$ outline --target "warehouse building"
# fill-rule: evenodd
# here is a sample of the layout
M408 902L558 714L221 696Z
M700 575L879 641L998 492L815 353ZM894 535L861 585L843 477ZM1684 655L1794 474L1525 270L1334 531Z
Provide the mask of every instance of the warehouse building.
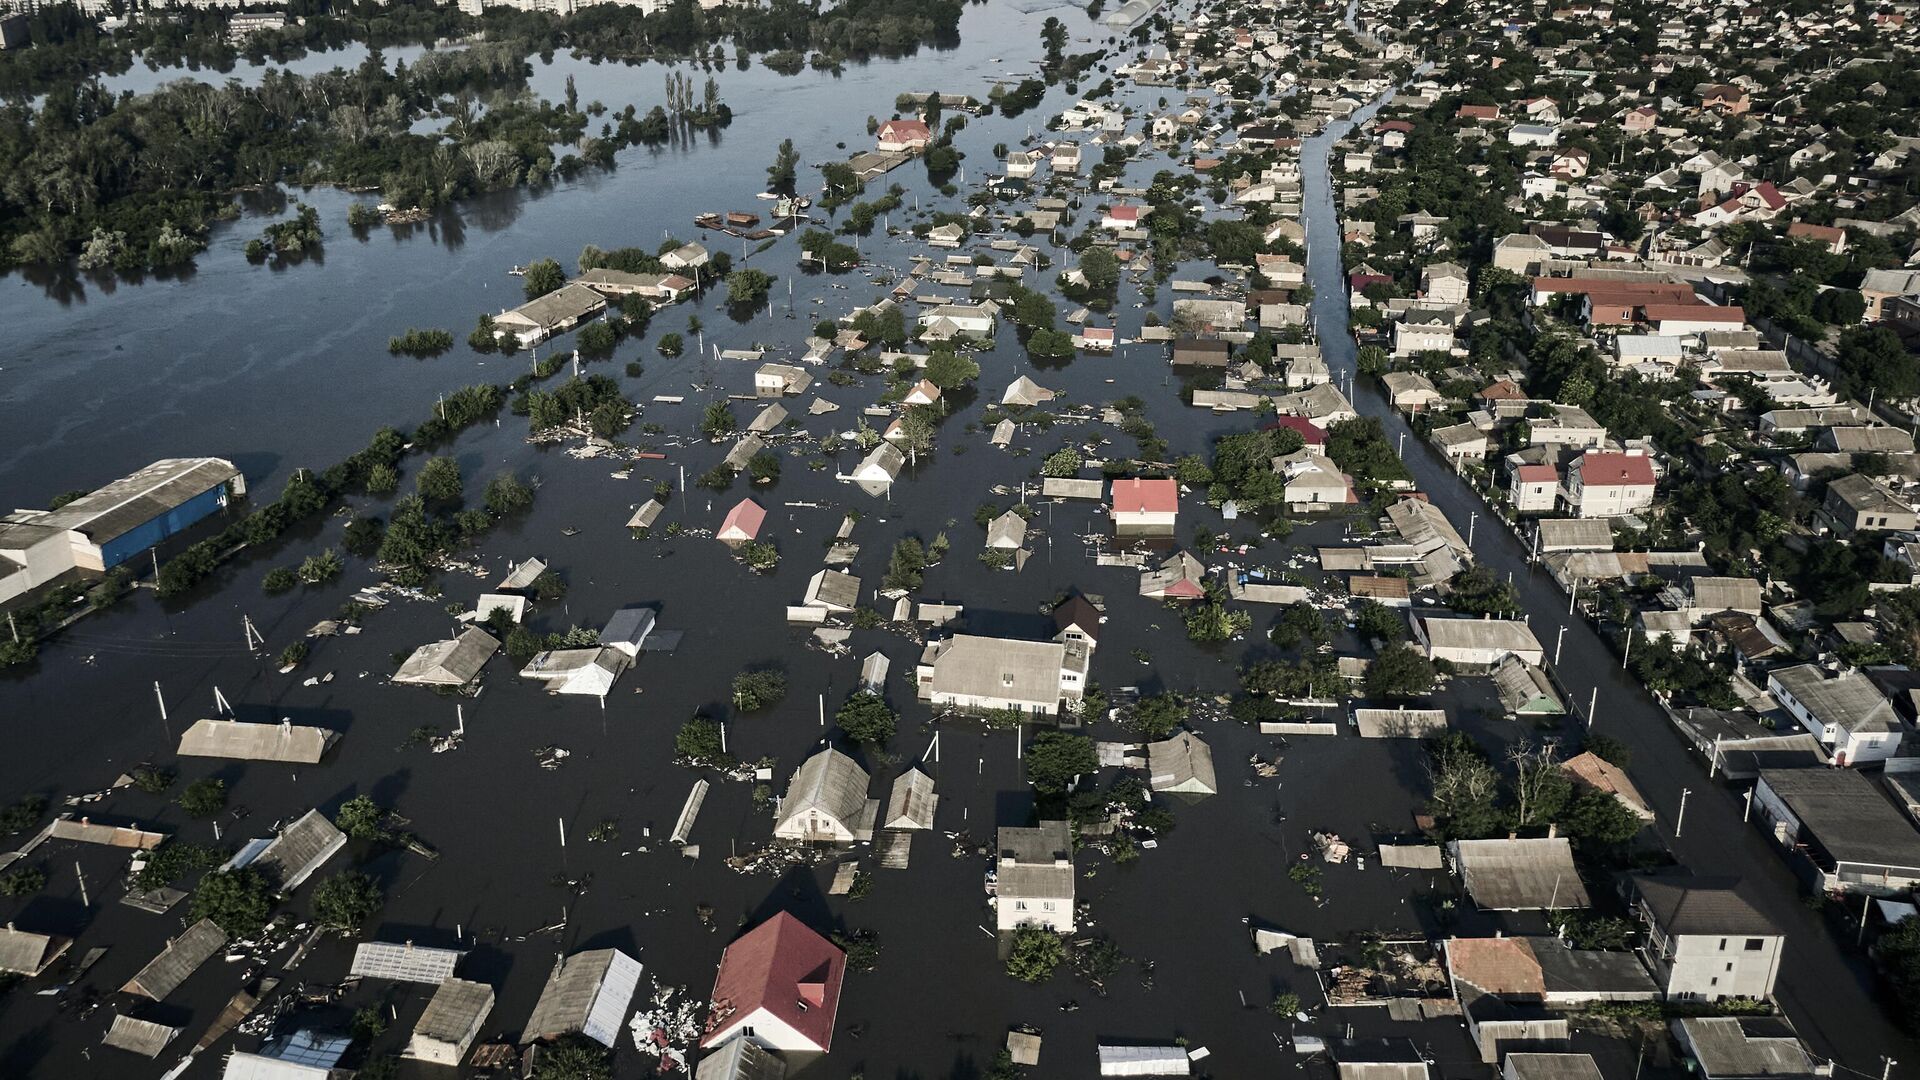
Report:
M0 602L12 599L79 569L101 572L115 568L226 507L230 498L245 494L245 481L233 463L215 457L159 460L131 475L48 511L18 510L0 520Z

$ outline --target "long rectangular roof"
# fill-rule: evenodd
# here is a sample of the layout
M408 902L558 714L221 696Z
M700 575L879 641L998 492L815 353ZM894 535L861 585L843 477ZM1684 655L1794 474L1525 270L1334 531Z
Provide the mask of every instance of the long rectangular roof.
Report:
M415 1027L414 1034L445 1043L458 1044L465 1040L481 1020L490 1012L494 1002L494 991L488 984L456 978L448 978L441 982Z
M80 532L100 545L184 504L203 493L240 475L233 463L216 457L163 459L46 514L32 518L32 524Z
M351 976L377 978L440 985L450 980L465 951L450 949L425 947L407 943L362 942L357 947L350 971Z
M615 948L577 953L557 960L521 1038L522 1044L570 1033L585 1033L610 1046L636 987L641 968L640 964Z
M284 893L293 890L346 844L345 834L315 808L287 826L250 864Z
M301 764L316 764L339 737L337 732L319 727L294 725L286 721L279 723L251 723L221 719L200 719L180 737L178 755Z

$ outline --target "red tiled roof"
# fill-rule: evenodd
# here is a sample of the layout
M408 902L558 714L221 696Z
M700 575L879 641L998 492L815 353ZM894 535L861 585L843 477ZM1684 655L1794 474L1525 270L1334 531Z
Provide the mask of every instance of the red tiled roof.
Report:
M1113 481L1111 500L1113 513L1176 513L1178 506L1178 485L1173 479L1142 479L1134 478Z
M1839 228L1802 222L1795 222L1788 227L1787 235L1793 238L1812 238L1830 244L1845 237L1845 231Z
M790 914L782 912L735 941L725 950L718 969L702 1046L710 1046L715 1036L726 1032L736 1020L762 1008L824 1051L830 1047L845 966L844 952Z
M1494 382L1477 392L1475 396L1483 400L1522 400L1527 398L1525 391L1512 380L1503 378Z
M923 120L888 120L880 126L879 133L882 137L890 136L897 139L931 138L930 128Z
M1462 104L1455 115L1459 118L1482 120L1498 119L1501 111L1497 105L1480 105Z
M1449 967L1457 979L1468 983L1485 992L1501 996L1545 997L1544 975L1539 962L1526 941L1513 938L1450 938L1446 947Z
M1515 476L1518 481L1525 483L1558 482L1558 470L1552 465L1540 464L1538 465L1521 465L1515 471Z
M1583 486L1645 486L1655 484L1655 479L1650 459L1644 455L1598 452L1590 452L1579 459L1575 466L1579 469Z
M730 510L723 521L718 534L723 539L732 538L727 535L736 529L748 539L755 538L765 519L766 511L751 499L743 499Z
M1650 322L1668 319L1726 323L1736 325L1745 324L1744 309L1739 306L1648 304L1643 307L1644 318Z
M1300 434L1305 445L1315 447L1324 446L1326 439L1326 431L1306 417L1282 416L1267 425L1268 431L1284 428L1293 430Z
M1107 215L1111 219L1123 221L1133 221L1138 219L1139 207L1123 204L1115 204L1108 210Z

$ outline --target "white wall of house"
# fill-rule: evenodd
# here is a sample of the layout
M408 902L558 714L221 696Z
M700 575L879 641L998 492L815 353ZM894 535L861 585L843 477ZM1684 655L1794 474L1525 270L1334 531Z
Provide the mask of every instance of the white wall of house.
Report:
M1649 943L1660 950L1653 956L1659 970L1664 970L1664 989L1669 997L1687 1000L1716 1000L1730 997L1769 998L1773 992L1785 939L1779 936L1695 935L1681 935Z

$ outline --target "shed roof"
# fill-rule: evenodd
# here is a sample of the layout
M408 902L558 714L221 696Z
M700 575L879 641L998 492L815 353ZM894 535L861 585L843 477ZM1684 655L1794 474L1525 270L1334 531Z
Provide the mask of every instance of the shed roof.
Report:
M936 694L1030 702L1058 701L1060 695L1060 675L1066 656L1065 646L1056 642L1042 642L959 634L937 645L931 691Z
M1686 1017L1673 1022L1689 1052L1700 1063L1702 1073L1711 1080L1726 1078L1753 1080L1760 1078L1809 1078L1816 1075L1814 1060L1785 1020L1772 1017Z
M154 1058L182 1029L124 1015L116 1015L103 1041L104 1045Z
M619 1023L636 987L642 965L618 949L602 949L577 953L557 960L523 1032L520 1042L524 1044L572 1033L588 1033L607 1046L618 1033L612 1028ZM600 1013L612 1016L607 1031L588 1032L589 1026L604 1018ZM617 1010L603 1008L607 1004L617 1004Z
M1507 1075L1513 1080L1602 1080L1602 1074L1592 1055L1583 1053L1558 1053L1514 1052L1507 1055L1505 1061Z
M1573 518L1569 519L1544 519L1538 522L1538 551L1543 554L1570 551L1613 551L1614 537L1610 520L1597 518Z

